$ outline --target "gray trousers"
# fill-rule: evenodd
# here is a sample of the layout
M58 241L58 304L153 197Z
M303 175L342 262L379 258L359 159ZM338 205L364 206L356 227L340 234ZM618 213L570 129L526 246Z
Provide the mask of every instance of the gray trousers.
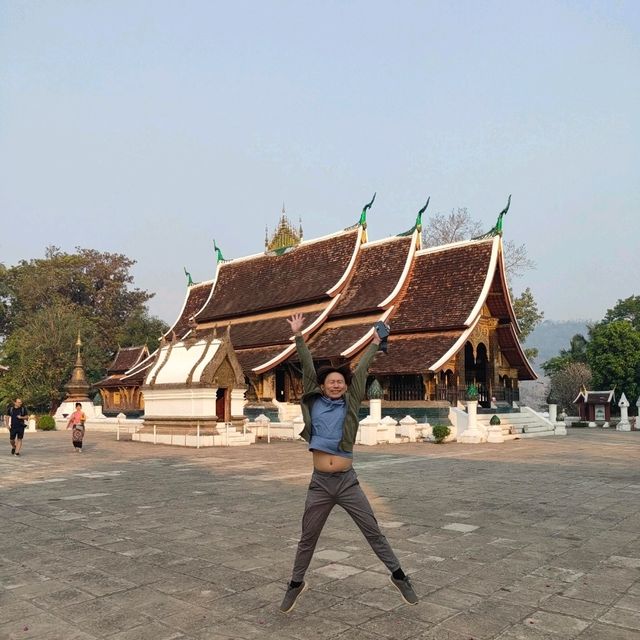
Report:
M311 561L318 539L329 514L336 504L344 508L360 529L378 557L392 573L401 566L385 536L381 532L368 500L361 488L354 469L343 472L331 473L314 470L308 490L302 522L302 534L299 542L292 575L292 581L301 582Z

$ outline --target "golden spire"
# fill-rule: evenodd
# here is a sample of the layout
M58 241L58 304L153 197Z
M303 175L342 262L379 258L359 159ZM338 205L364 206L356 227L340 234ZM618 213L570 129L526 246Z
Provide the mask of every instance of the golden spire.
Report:
M285 211L285 205L283 201L281 217L275 231L270 240L268 238L268 229L266 229L265 244L267 251L282 252L288 248L296 246L301 242L302 236L302 227L300 223L300 232L297 232L292 224L287 217Z

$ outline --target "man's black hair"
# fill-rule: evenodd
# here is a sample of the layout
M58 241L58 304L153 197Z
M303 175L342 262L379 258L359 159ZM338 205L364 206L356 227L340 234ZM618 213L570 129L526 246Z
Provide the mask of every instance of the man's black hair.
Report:
M328 365L318 368L317 373L317 378L318 384L322 385L329 374L335 372L340 374L344 377L346 385L350 385L351 381L352 373L349 365L346 364L339 367L336 367Z

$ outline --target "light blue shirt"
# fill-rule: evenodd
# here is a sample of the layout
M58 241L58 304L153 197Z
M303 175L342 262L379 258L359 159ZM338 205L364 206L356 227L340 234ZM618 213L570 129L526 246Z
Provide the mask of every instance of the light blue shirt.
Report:
M342 438L343 426L347 410L344 398L333 400L321 395L313 404L311 408L312 429L309 447L310 451L316 450L352 459L353 453L340 450L339 445Z

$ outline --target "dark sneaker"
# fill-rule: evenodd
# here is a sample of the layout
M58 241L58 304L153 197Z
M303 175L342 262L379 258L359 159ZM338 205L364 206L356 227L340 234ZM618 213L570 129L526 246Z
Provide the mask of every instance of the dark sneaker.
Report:
M395 579L391 574L390 579L391 583L398 589L402 597L408 605L416 605L419 601L418 597L413 588L408 577L401 580L399 579Z
M15 447L12 447L11 450L11 455L14 455L15 453Z
M280 606L280 611L284 613L290 612L294 607L296 603L299 596L306 590L307 586L306 582L302 582L301 586L295 587L288 586L287 591L282 602Z

